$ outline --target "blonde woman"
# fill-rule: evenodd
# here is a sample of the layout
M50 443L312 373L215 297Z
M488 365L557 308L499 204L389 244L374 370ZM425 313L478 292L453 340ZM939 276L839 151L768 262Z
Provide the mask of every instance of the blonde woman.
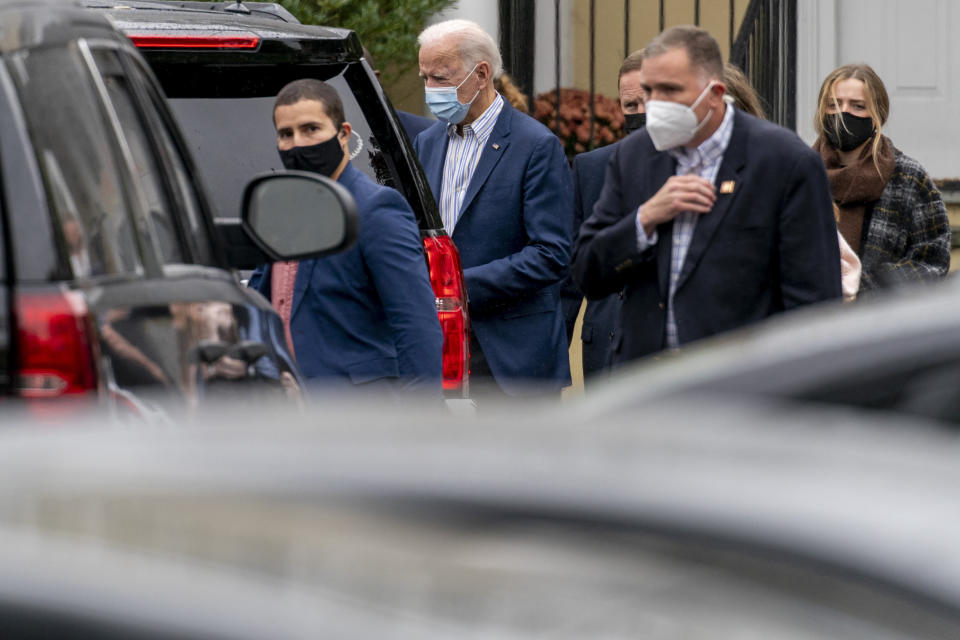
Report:
M746 77L738 67L728 61L724 66L724 82L726 86L726 92L725 97L729 97L736 108L760 118L765 118L759 97ZM844 299L849 302L855 299L860 285L861 275L861 264L857 255L838 231L838 239L840 252L841 286ZM839 210L834 203L834 213L835 219L839 220Z
M892 284L938 278L948 274L950 258L950 225L942 198L929 175L918 162L900 152L881 131L889 116L889 98L883 83L871 67L865 64L853 64L840 67L828 75L820 89L815 124L818 137L814 145L825 163L834 200L839 210L838 229L862 262L860 292L878 289Z

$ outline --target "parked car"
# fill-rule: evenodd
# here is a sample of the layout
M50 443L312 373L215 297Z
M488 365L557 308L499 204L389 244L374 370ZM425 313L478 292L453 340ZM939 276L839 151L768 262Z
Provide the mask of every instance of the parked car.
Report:
M179 429L112 431L17 431L8 415L0 438L0 624L4 637L259 638L737 638L893 640L960 637L960 515L954 490L960 481L960 446L955 435L921 419L805 407L792 404L720 403L684 396L589 423L568 410L516 411L456 424L439 415L325 406L321 412L289 415L272 406L241 413L228 408Z
M942 282L905 286L847 304L841 302L822 304L776 316L759 324L690 345L674 354L662 354L616 370L610 381L590 391L598 401L587 406L592 410L616 413L641 406L652 399L699 393L740 397L783 398L905 413L960 424L960 282L953 276Z
M212 396L260 397L297 394L302 380L286 344L280 319L263 297L242 287L220 248L219 236L189 153L151 72L136 49L107 19L75 6L41 0L33 3L0 1L0 254L0 398L24 398L46 411L100 404L153 416L158 404L189 408ZM348 193L330 180L282 174L250 182L244 226L236 238L250 254L279 256L318 255L348 246L355 231L355 207ZM272 225L324 227L298 247L283 247L265 241ZM285 202L304 188L330 205L307 222ZM273 207L274 217L256 216L258 210Z
M343 100L346 118L353 126L352 163L381 184L395 188L408 199L419 225L443 334L443 383L447 398L461 398L469 395L469 321L465 286L458 252L443 227L439 212L419 164L394 111L363 55L359 40L354 32L333 28L302 25L278 4L250 2L200 2L133 0L120 3L101 0L84 0L85 6L107 14L138 46L154 70L184 131L205 182L210 186L218 217L237 218L243 186L251 175L281 169L272 117L273 98L290 81L307 76L332 84Z

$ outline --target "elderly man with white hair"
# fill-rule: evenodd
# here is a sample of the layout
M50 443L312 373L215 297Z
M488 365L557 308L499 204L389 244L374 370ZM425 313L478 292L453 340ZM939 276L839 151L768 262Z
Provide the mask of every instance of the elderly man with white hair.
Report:
M567 345L559 282L567 271L570 256L573 213L572 178L560 141L544 125L512 108L494 89L493 79L501 72L501 57L495 41L473 21L451 20L427 27L419 36L419 69L425 83L426 103L439 121L418 135L414 144L440 208L445 227L460 251L468 292L472 334L471 386L480 396L488 392L499 395L555 394L570 381Z

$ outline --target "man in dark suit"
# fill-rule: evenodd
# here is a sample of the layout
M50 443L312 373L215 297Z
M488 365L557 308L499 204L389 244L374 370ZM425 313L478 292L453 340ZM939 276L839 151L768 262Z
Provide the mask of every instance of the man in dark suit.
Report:
M340 182L355 199L359 218L357 244L342 254L316 259L260 266L248 283L271 300L284 322L291 348L305 377L328 387L347 385L375 385L379 391L414 391L438 397L441 393L442 336L419 233L412 210L398 191L379 185L350 165L348 146L351 130L336 90L317 79L304 79L287 84L276 97L274 116L280 156L286 168L320 173Z
M706 31L693 27L674 27L655 38L645 50L640 80L646 97L647 128L620 143L611 156L602 192L591 216L581 228L573 265L574 279L589 298L598 298L623 289L622 331L615 347L615 364L755 322L781 311L840 297L839 253L829 187L822 162L794 133L731 108L724 103L723 64L717 43Z
M588 301L584 313L581 330L582 352L582 363L585 385L590 378L609 372L622 291L604 298ZM576 155L573 162L574 202L574 242L578 236L580 225L590 216L601 191L608 161L619 142ZM643 127L645 122L644 96L640 83L640 69L643 57L641 50L628 55L620 67L618 82L619 101L625 117L624 132L629 134ZM569 276L564 280L563 301L568 340L572 342L574 327L584 295Z
M403 111L397 110L396 113L403 128L411 142L416 139L417 135L421 132L432 126L436 121L432 119Z
M414 145L440 208L444 223L460 252L468 293L471 322L471 388L518 396L529 391L553 394L569 383L569 360L558 285L569 262L572 221L572 183L566 159L558 139L542 124L512 108L494 89L493 78L500 72L501 58L495 41L474 22L453 20L430 26L420 34L419 64L428 106L441 121L419 135Z

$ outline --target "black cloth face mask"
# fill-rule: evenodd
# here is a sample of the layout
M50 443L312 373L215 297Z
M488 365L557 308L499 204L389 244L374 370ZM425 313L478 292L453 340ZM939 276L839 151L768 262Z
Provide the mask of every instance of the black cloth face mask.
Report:
M287 150L278 150L282 163L286 169L314 172L329 177L335 172L340 165L344 157L344 152L337 134L326 141L308 146L293 147Z
M646 113L636 113L632 114L624 114L624 125L623 127L625 134L629 135L631 133L644 127L646 122Z
M837 118L837 114L826 115L823 125L824 133L830 145L836 149L845 152L855 149L868 140L874 135L875 129L872 118L856 116L847 112L841 112Z

